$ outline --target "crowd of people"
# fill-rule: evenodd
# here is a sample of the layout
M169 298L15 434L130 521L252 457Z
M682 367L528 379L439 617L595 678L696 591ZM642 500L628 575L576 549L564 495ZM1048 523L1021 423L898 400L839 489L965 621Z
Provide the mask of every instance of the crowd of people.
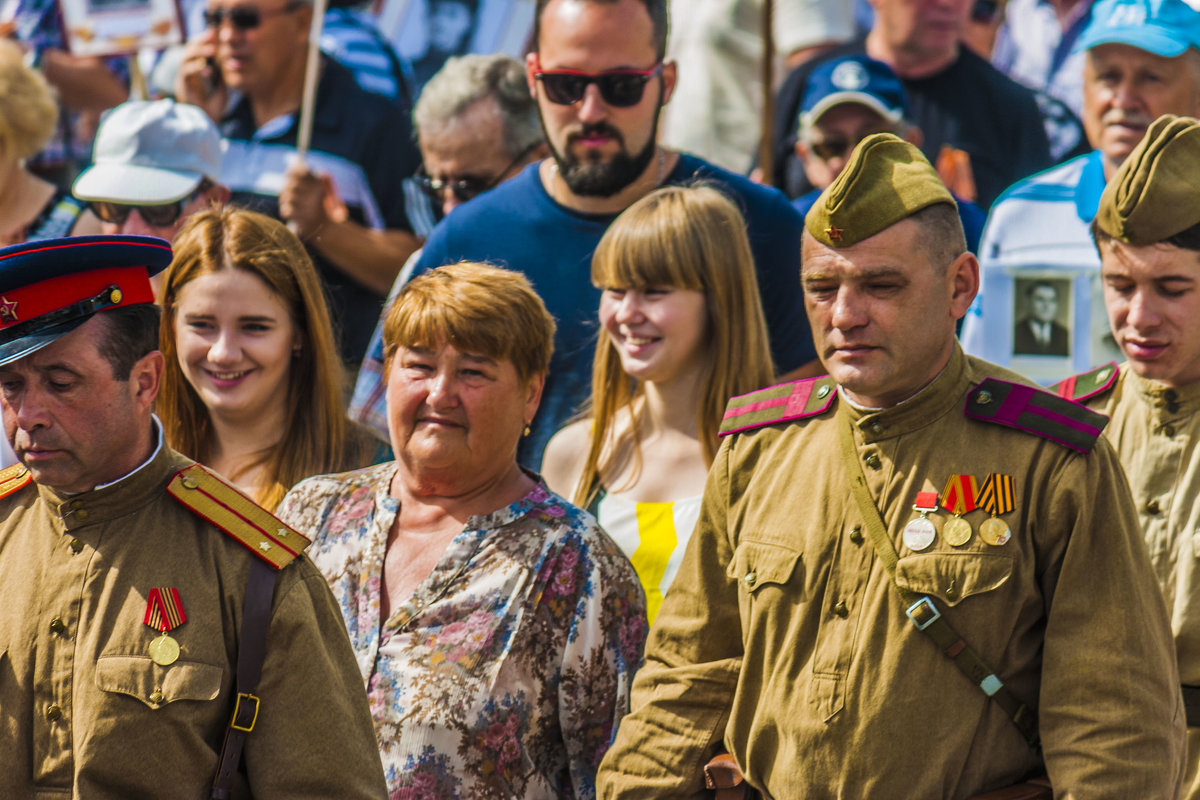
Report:
M327 11L316 73L308 73L314 6L307 0L199 0L183 3L189 38L153 68L154 98L126 99L141 66L65 53L53 3L0 8L0 579L0 797L517 798L1200 798L1200 461L1200 47L1200 12L1190 0L535 0L523 56L465 52L490 0L421 0L425 55L403 59L380 26L389 11L337 2Z

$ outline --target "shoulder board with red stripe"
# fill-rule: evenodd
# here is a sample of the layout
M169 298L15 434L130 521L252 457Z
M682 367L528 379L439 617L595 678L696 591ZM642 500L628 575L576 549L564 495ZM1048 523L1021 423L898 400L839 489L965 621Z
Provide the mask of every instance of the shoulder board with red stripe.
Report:
M298 556L310 542L307 538L264 509L243 493L198 463L175 473L166 490L183 505L236 540L260 558L278 570L283 568Z
M1049 391L1063 398L1081 403L1108 392L1115 386L1119 373L1119 367L1114 361L1092 370L1066 379L1049 387Z
M802 419L822 414L830 408L837 393L834 381L829 375L770 386L733 398L728 402L719 432L720 437L777 423Z
M32 475L24 465L18 463L0 471L0 498L9 496L32 482Z
M1089 453L1110 419L1077 403L1031 386L989 378L976 386L969 394L964 412L967 417L1018 429L1051 440L1082 453Z

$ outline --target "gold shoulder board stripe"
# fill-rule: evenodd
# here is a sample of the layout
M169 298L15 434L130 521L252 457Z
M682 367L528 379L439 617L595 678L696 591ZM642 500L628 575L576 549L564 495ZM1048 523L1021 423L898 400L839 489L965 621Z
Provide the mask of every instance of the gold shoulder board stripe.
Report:
M32 482L32 475L23 464L16 464L0 471L0 498L7 497Z
M1062 398L1081 403L1108 392L1115 386L1119 373L1119 367L1114 361L1092 370L1066 379L1049 387L1049 391Z
M836 384L828 375L775 385L733 398L728 402L719 431L719 437L778 423L802 419L822 414L830 408L836 395Z
M309 543L308 539L264 509L238 490L200 465L196 464L177 472L168 485L168 492L177 500L196 514L235 539L257 556L280 570L297 557Z

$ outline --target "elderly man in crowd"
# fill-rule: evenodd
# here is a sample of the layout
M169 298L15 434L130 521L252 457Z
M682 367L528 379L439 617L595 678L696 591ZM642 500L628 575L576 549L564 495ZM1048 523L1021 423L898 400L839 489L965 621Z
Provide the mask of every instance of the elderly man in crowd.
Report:
M962 336L966 351L1022 372L1044 383L1120 356L1102 310L1099 258L1089 229L1105 185L1129 155L1153 120L1165 113L1200 115L1200 13L1182 0L1104 0L1093 7L1091 21L1075 45L1086 52L1083 69L1084 121L1092 152L1017 183L997 202L985 227L979 253L982 277L981 292L964 321ZM1033 356L1015 339L1021 304L1013 279L1050 276L1073 281L1078 286L1069 308L1071 347Z
M1105 434L1117 450L1132 489L1145 541L1170 614L1188 724L1185 799L1200 798L1200 606L1197 591L1200 586L1200 475L1197 449L1200 433L1200 210L1195 201L1195 181L1200 172L1200 120L1167 115L1156 121L1104 190L1093 229L1101 258L1105 300L1112 330L1126 358L1118 370L1110 364L1058 384L1054 390L1112 417Z
M437 228L425 247L416 272L466 259L485 261L526 273L558 322L553 361L538 415L521 446L521 464L538 469L546 441L571 417L589 394L599 292L590 282L590 261L598 241L617 214L658 186L707 178L732 197L746 218L776 367L781 373L816 364L808 332L796 312L802 301L797 275L801 218L782 194L715 167L695 157L666 150L656 140L658 119L678 80L675 65L664 61L667 31L666 0L538 0L535 20L534 51L526 57L526 76L553 156L458 210Z
M407 221L402 183L419 165L405 110L387 99L362 90L349 70L331 58L321 58L310 149L299 161L297 141L312 5L305 0L261 0L251 5L239 0L208 0L204 15L207 28L187 45L176 84L177 99L203 107L229 141L220 178L233 190L233 201L286 220L308 247L325 284L333 314L341 332L340 350L344 361L356 365L366 347L384 298L401 266L419 244Z
M385 787L365 693L339 611L323 579L302 551L308 541L220 479L167 447L152 410L164 367L148 274L163 269L172 256L168 245L148 236L50 240L0 250L0 379L6 432L23 463L0 472L0 685L0 797L132 798L136 797L383 798Z
M765 797L903 797L958 800L1046 771L1057 798L1174 798L1183 772L1183 713L1168 622L1141 539L1135 508L1100 415L1032 387L1017 375L964 355L953 335L978 286L978 266L966 247L951 195L916 148L887 133L867 137L806 218L802 274L808 315L829 376L772 387L730 401L697 527L647 644L646 663L634 682L633 705L600 769L600 798L700 797L699 765L722 745Z

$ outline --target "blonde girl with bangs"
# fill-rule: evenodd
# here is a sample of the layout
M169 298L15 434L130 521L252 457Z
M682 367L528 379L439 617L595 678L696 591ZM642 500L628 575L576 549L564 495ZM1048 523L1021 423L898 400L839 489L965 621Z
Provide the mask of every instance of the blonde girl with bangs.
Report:
M549 487L596 514L602 526L631 559L646 592L648 616L652 622L697 520L706 474L718 447L717 431L728 398L769 384L774 374L746 225L735 205L713 186L701 185L663 187L632 205L616 219L599 243L592 260L592 281L602 292L599 311L600 333L595 353L591 402L583 417L562 429L548 444L542 468Z
M173 241L174 257L165 275L160 343L167 364L156 408L169 446L223 474L266 509L274 509L293 485L311 475L355 469L384 459L390 454L365 429L347 420L343 396L343 374L319 277L299 240L280 221L244 209L228 207L193 214Z

